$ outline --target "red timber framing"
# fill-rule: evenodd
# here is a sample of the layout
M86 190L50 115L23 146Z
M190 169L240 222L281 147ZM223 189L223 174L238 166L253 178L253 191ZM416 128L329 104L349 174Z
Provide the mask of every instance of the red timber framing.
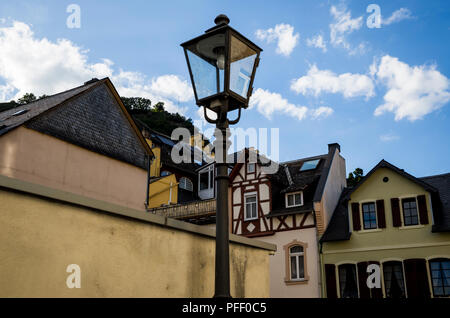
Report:
M305 225L306 221L313 212L273 217L267 217L272 210L272 194L271 183L268 177L261 172L261 167L255 163L255 173L247 173L247 163L240 163L235 166L230 177L231 195L232 233L249 237L253 237L273 235L277 232L316 227L312 224ZM257 219L245 220L245 195L250 194L256 194L257 202ZM265 195L261 190L267 186ZM236 197L239 197L240 201L236 202Z

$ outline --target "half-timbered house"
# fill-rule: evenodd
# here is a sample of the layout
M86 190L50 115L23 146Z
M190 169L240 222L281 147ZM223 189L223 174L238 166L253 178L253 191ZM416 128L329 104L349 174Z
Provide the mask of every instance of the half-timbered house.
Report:
M238 161L230 175L230 227L233 234L254 237L277 245L277 251L271 260L270 279L271 297L320 297L320 278L318 244L318 239L323 232L339 199L342 190L346 183L345 161L340 154L340 145L330 144L327 154L280 163L276 173L266 171L267 162L258 155L251 155L253 149L244 151L245 158Z

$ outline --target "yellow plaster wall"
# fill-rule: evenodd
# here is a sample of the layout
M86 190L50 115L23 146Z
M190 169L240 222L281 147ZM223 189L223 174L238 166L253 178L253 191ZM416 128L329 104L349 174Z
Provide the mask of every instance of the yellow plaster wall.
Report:
M161 158L161 151L160 147L157 147L153 145L151 140L146 138L146 141L149 145L155 157L151 163L150 170L150 176L153 177L158 177L160 176Z
M149 187L149 208L159 207L164 204L177 204L178 200L178 185L175 174L170 175L162 178L156 181L151 183Z
M0 194L0 297L211 297L214 292L214 260L215 242L213 238L97 211L82 207L17 192L11 192L2 188ZM235 297L269 297L269 251L233 242L230 247L231 283L231 294ZM66 280L69 275L66 271L68 264L78 264L81 269L81 289L69 289L66 285Z

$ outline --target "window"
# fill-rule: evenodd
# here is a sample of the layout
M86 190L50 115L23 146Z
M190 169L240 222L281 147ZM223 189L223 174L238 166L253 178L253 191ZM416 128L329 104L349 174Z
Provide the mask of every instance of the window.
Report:
M450 296L450 259L436 259L434 260L430 260L429 265L430 263L430 270L432 282L433 294L436 297L446 297Z
M162 171L161 174L162 178L163 176L167 176L171 175L171 172L167 171Z
M255 163L248 163L247 166L247 173L254 173L255 171Z
M300 171L304 171L316 169L317 166L320 160L321 159L315 159L317 160L313 160L305 161L302 165L300 169Z
M185 177L181 177L179 181L179 188L182 189L189 191L193 191L193 184L191 180Z
M204 190L209 188L209 171L204 172L200 173L200 190Z
M250 195L246 195L245 198L245 220L257 219L257 199L256 194L252 194Z
M343 298L358 298L357 276L356 275L356 266L353 264L345 264L339 266L339 275L340 297Z
M214 171L215 170L211 169L209 171L209 187L211 190L214 186Z
M363 203L362 205L362 209L363 221L364 229L376 229L377 227L377 219L376 214L375 203L373 202L369 202L371 203Z
M290 267L290 276L291 280L304 280L305 276L304 261L304 251L303 247L299 245L295 245L289 249Z
M214 180L214 175L213 166L210 166L208 169L203 171L199 173L199 189L202 190L212 189L213 188Z
M391 261L383 263L383 270L385 293L387 298L405 298L405 290L403 274L403 269L402 262L398 261Z
M418 216L416 200L415 198L408 198L402 200L403 211L404 223L405 226L416 225L418 224Z
M303 193L301 192L296 192L294 193L290 193L286 194L285 198L286 200L286 207L292 207L299 206L303 205Z

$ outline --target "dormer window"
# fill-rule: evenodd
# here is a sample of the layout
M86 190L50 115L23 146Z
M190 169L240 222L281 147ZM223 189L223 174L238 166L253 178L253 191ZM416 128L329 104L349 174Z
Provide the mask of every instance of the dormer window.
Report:
M300 171L303 171L312 170L316 169L320 161L320 159L315 159L317 160L313 160L305 161L302 165L300 169Z
M301 191L298 192L288 193L285 195L286 204L286 208L300 206L304 205L303 204L303 192Z
M255 171L255 163L248 163L247 166L247 173L254 173Z

